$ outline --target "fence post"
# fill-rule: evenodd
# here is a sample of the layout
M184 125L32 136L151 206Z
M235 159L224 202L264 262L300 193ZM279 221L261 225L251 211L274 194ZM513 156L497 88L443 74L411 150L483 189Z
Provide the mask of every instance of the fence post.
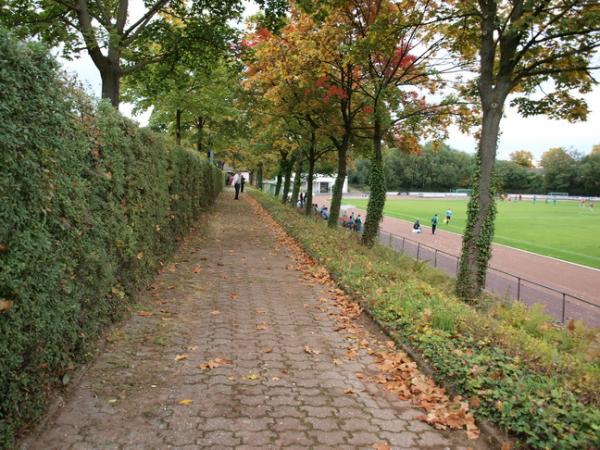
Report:
M521 278L519 277L517 277L517 283L518 281L517 288L517 300L520 301L520 297L521 283Z
M434 254L434 268L437 268L437 255L438 251L439 250L435 249Z
M565 322L565 318L566 300L566 293L563 292L562 295L562 308L561 323L564 324Z
M418 243L417 250L416 260L419 261L420 245L420 243Z

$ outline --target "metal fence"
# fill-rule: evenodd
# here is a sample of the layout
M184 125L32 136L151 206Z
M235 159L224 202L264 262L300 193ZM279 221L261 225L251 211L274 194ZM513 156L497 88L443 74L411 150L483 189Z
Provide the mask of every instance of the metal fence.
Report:
M560 290L503 271L492 267L488 267L485 290L498 296L521 301L529 305L540 302L546 306L546 311L562 323L570 319L581 319L591 326L600 328L600 305ZM382 244L393 249L402 254L427 263L453 277L457 276L459 265L459 257L411 239L381 230L379 230L379 239Z

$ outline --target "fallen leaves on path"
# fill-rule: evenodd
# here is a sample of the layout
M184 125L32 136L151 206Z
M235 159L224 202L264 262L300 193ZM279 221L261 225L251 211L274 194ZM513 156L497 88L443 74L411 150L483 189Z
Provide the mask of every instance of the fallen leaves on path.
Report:
M202 272L203 270L203 268L198 266L193 269L193 273L198 274Z
M215 358L217 359L212 359L205 363L198 365L197 367L203 370L208 370L216 368L221 366L228 365L232 364L232 361L228 359L224 358Z
M138 316L145 317L149 317L153 315L153 313L148 311L138 311Z
M348 297L344 291L336 287L327 270L317 264L297 242L290 236L285 231L257 201L251 198L250 202L253 206L257 215L263 219L274 233L278 244L286 247L296 262L296 268L303 272L303 278L309 282L314 281L327 287L339 312L336 316L337 324L335 331L344 331L351 335L349 339L358 341L358 346L349 346L345 355L346 359L353 360L357 357L359 348L367 348L367 353L376 357L380 373L371 377L372 381L381 385L386 389L424 409L426 414L418 418L439 429L466 429L468 438L476 440L479 436L479 430L469 406L476 407L478 399L463 400L459 395L451 399L444 389L435 385L434 381L420 372L415 364L405 353L396 350L396 344L391 340L379 344L388 351L376 351L369 347L369 341L363 337L368 333L356 322L362 311L362 307ZM374 449L385 450L390 448L386 442L380 442L373 445ZM335 365L342 364L338 359L333 359ZM311 349L307 345L304 352L309 353ZM318 299L323 303L329 299Z
M312 348L307 345L304 348L304 352L308 354L315 355L319 355L321 352L318 350Z
M209 313L212 315L217 315L222 313L218 310L214 310Z
M446 428L456 429L466 428L469 439L475 439L480 435L473 415L469 410L469 403L458 396L451 399L443 388L437 386L433 380L420 372L416 364L404 353L400 351L393 352L375 352L374 355L377 359L377 365L385 376L374 379L377 383L381 384L388 390L397 394L402 399L411 401L425 410L426 414L416 418L444 431Z
M258 374L254 373L249 373L246 378L249 380L253 381L258 379L259 378Z
M180 362L178 361L183 361L188 359L188 355L186 354L177 354L175 358L175 361Z
M373 444L372 448L376 450L391 450L391 447L385 442L379 442L374 444Z
M180 405L187 406L192 404L193 402L193 400L189 399L183 399L178 402Z
M262 323L256 325L256 329L259 330L267 330L269 327L267 323L263 322L260 322Z

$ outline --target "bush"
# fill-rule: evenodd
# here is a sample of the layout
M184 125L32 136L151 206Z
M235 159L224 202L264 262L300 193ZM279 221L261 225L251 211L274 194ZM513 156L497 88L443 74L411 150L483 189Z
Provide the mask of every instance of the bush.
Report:
M569 330L546 330L538 310L530 312L515 305L516 314L492 308L490 312L478 311L449 294L452 290L443 282L440 287L430 280L436 280L422 266L408 265L405 258L379 246L369 249L360 245L355 236L340 237L346 230L331 230L322 223L306 218L264 194L253 191L254 195L273 216L332 276L345 291L358 300L401 341L425 357L436 372L436 378L450 385L455 392L479 405L474 411L477 417L490 419L504 429L513 433L529 446L541 449L597 449L600 442L600 411L598 407L598 360L587 361L586 357L597 334L589 330L585 332L576 324ZM582 341L576 334L593 340L582 354L572 354L575 345L561 349L559 335L583 348Z
M61 79L56 62L38 45L19 43L4 30L0 30L0 84L2 91L0 98L0 190L2 197L0 210L0 448L11 446L17 429L43 412L50 386L66 381L75 364L84 360L102 328L119 317L126 308L129 297L152 278L160 261L174 251L177 237L187 232L199 214L211 204L223 185L223 174L198 153L173 146L162 137L137 126L103 102L96 106L80 91Z

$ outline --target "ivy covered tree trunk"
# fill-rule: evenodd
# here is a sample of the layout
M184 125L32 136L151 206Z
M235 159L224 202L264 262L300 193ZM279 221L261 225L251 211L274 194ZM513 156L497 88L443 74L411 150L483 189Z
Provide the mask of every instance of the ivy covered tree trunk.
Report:
M503 103L497 95L490 94L487 100L482 102L483 110L482 132L476 160L475 173L473 177L471 197L469 201L467 215L467 222L463 238L462 250L456 286L457 295L467 301L473 301L485 286L486 275L488 262L491 256L491 244L493 239L496 211L493 182L493 173L496 155L499 126L502 115L502 107Z
M373 142L373 157L371 165L369 178L370 192L367 208L367 215L365 221L364 231L362 237L362 243L369 247L373 246L378 233L379 225L382 218L386 197L386 192L385 179L383 167L382 144L382 135L381 118L376 107L374 117Z
M294 165L294 159L292 158L291 160L287 161L284 167L284 181L283 186L282 203L285 204L288 202L288 196L290 192L292 170Z
M347 131L341 144L338 148L338 171L336 179L334 183L331 202L329 210L329 214L328 225L331 227L336 227L340 212L343 191L343 187L347 174L347 156L350 140L349 134Z
M295 166L294 171L295 169L295 174L293 186L292 190L291 201L290 201L293 206L296 206L299 196L301 186L302 178L303 162L304 162L301 154L299 154Z

